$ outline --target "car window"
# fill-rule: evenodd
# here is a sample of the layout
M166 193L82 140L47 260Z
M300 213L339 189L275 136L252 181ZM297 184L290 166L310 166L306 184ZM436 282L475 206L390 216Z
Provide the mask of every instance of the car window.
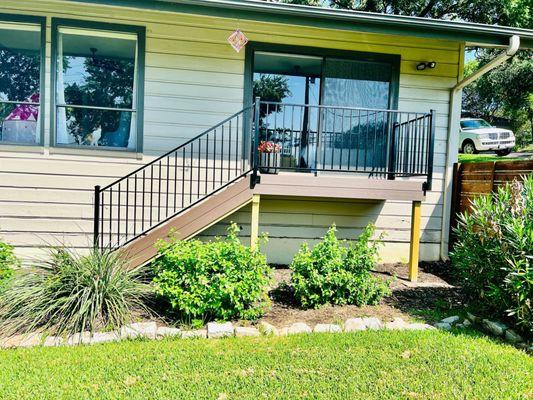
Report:
M477 119L473 120L465 120L460 122L461 128L464 130L469 130L483 128L490 128L491 126L490 124L485 121L481 119Z

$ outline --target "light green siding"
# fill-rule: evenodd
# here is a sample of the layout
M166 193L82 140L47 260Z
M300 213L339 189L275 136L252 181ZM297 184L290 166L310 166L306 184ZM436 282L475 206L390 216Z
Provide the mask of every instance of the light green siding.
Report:
M126 156L86 150L67 152L45 146L40 148L0 147L0 236L17 247L18 253L29 256L36 254L38 245L56 244L58 240L84 249L91 243L92 217L92 189L95 184L105 185L243 108L244 52L236 53L225 40L234 29L239 28L253 41L401 55L399 109L420 112L437 111L433 188L422 207L422 259L437 259L439 255L440 231L442 220L443 176L445 167L449 100L449 89L458 81L461 43L448 41L332 30L249 21L55 1L3 0L0 5L0 12L47 16L45 132L45 144L50 143L49 126L51 18L68 18L146 26L146 56L143 154ZM380 231L387 231L387 248L383 255L386 261L406 261L408 252L410 204L402 202L366 203L311 202L264 199L261 203L261 229L270 233L270 242L266 248L272 262L286 263L304 238L314 240L324 234L326 227L336 221L342 237L352 237L368 222L375 222ZM248 234L249 210L245 209L229 218L244 226L244 234ZM415 65L421 61L437 61L437 68L418 72ZM227 220L203 233L207 237L223 233Z

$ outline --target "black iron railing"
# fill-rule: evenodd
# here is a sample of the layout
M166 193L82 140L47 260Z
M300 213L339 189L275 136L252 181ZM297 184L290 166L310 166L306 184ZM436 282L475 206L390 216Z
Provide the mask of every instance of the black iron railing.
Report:
M273 155L258 154L253 165L256 170L266 169L318 172L345 172L363 174L369 177L393 179L397 177L426 177L426 190L431 189L435 112L426 113L408 112L393 110L370 109L316 105L285 104L270 102L260 102L256 100L255 114L259 116L255 132L255 143L268 142L280 153Z
M96 186L94 196L94 247L116 249L143 235L251 172L251 187L260 182L258 173L282 170L319 173L349 173L374 178L394 178L417 177L425 180L425 190L431 190L435 112L420 113L373 109L273 103L256 100L254 104L242 110L201 134L105 187ZM270 154L258 151L263 141L273 145L277 152Z
M96 186L94 196L94 243L95 247L113 249L123 246L160 225L245 175L251 170L250 155L250 139L252 135L253 114L251 106L244 109L192 139L105 187Z

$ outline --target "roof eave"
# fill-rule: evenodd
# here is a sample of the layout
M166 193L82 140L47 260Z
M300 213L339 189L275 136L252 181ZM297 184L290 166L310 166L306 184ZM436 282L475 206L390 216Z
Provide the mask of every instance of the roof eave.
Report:
M95 3L138 8L152 8L160 11L181 12L199 14L217 15L221 17L269 21L297 25L388 34L405 35L472 43L480 46L495 47L506 46L511 36L516 35L521 37L521 48L533 48L533 30L471 23L467 22L437 20L426 18L393 15L352 11L251 0L70 0L75 2Z

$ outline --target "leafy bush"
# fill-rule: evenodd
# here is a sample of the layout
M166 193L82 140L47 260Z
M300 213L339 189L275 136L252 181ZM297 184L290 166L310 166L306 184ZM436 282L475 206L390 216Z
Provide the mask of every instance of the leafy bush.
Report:
M495 312L507 317L526 331L533 332L533 271L531 264L533 257L533 174L522 183L515 181L501 188L493 194L476 198L473 202L471 211L460 215L457 229L455 230L456 240L451 257L455 272L462 282L467 293L488 312Z
M378 259L378 249L380 242L376 241L369 243L374 231L374 227L371 223L363 231L355 243L345 246L343 241L338 240L335 233L336 229L334 225L329 229L323 240L310 250L307 244L303 245L290 264L292 275L291 279L296 298L304 308L316 308L327 303L339 305L352 304L360 306L368 304L377 304L386 295L390 293L389 282L384 282L371 275L370 271L375 267Z
M0 242L0 287L7 279L12 276L13 272L13 268L19 264L18 260L15 256L13 252L13 247L5 243Z
M225 241L218 238L214 241L205 243L198 240L181 241L172 239L168 242L160 241L158 245L159 256L153 263L155 276L154 281L157 293L169 303L171 310L177 314L180 319L187 321L198 319L206 320L215 319L229 320L233 318L254 319L262 315L270 304L267 292L270 281L271 269L267 264L265 256L257 249L253 250L241 244L237 235L240 229L234 224L230 224Z
M94 250L89 255L79 256L63 248L51 250L50 258L34 266L18 270L0 295L0 328L4 334L23 333L41 329L53 334L73 333L88 330L92 331L103 328L116 328L130 321L133 311L146 311L144 301L151 292L148 284L144 283L144 273L142 268L130 268L120 253L107 251L101 252Z

